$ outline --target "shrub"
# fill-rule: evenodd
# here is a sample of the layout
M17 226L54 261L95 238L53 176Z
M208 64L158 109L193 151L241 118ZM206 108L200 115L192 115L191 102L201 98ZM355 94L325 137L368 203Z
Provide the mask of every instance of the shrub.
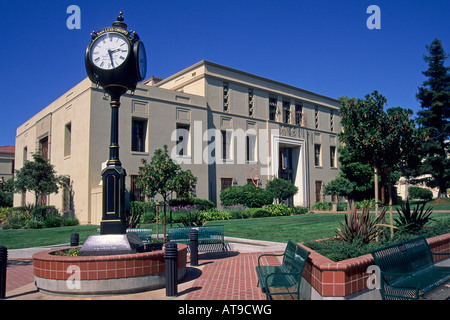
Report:
M381 214L377 217L373 217L370 211L370 206L368 205L364 206L360 215L358 213L356 205L352 203L352 206L349 211L345 218L345 224L339 222L340 227L337 231L337 236L341 241L346 242L360 242L367 244L375 240L381 230L378 225L382 223L386 210L384 209Z
M177 199L173 199L169 200L169 206L173 207L180 206L185 206L189 205L193 206L194 205L200 210L205 211L214 208L215 206L213 202L206 199L196 198L179 198Z
M325 211L330 211L331 209L331 207L329 203L327 202L316 202L315 204L314 202L313 208L314 210Z
M412 199L419 199L424 201L428 201L432 200L433 196L433 194L430 190L423 188L411 186L411 187L408 188L409 198Z
M248 207L241 205L232 205L234 206L230 206L224 207L224 211L229 213L231 219L245 219L250 217L250 212Z
M231 214L229 212L225 211L219 211L218 209L214 208L207 211L202 211L201 214L204 218L204 219L208 221L223 220L228 220L231 218Z
M61 226L76 226L80 224L78 219L75 217L63 217L61 221Z
M13 205L13 199L11 195L6 193L1 190L0 191L0 207L12 207Z
M182 222L183 219L189 215L199 213L200 211L196 205L187 205L183 206L179 206L171 207L171 221L169 216L169 222L176 223ZM160 220L163 219L163 215L162 217L161 215Z
M267 182L266 189L273 194L273 198L277 199L281 201L285 200L295 195L298 191L298 187L297 187L291 182L287 180L280 178L274 178L274 179Z
M273 201L273 196L270 192L265 189L256 187L251 184L241 186L235 186L229 187L223 190L220 195L221 202L223 206L241 205L245 206L249 208L259 208L272 203Z
M265 209L259 208L253 208L255 209L250 209L250 213L251 217L255 218L268 217L271 215L269 211Z
M33 214L35 218L35 220L39 220L44 221L48 215L49 216L58 215L59 217L59 213L57 209L53 206L39 206L34 209Z
M154 212L154 208L155 204L152 202L145 202L133 201L131 202L130 203L130 212L128 216L127 217L128 227L131 228L135 228L138 223L142 222L142 216L147 212ZM147 222L147 223L151 223L155 217L155 214L153 214L153 218L152 220Z
M266 207L266 209L270 214L270 216L286 216L291 214L291 212L289 209L289 207L283 204L271 204Z
M30 220L26 222L25 227L27 229L39 229L44 228L44 225L43 221Z
M396 223L397 227L401 228L407 232L416 232L422 229L428 224L433 221L431 215L433 211L431 207L425 208L426 203L418 204L415 209L411 212L409 200L407 200L405 204L401 203L401 209L396 209L400 217L393 219Z
M47 215L43 221L44 227L47 228L61 227L62 225L62 217L57 214L50 214L52 215Z
M0 207L0 224L1 224L7 221L8 217L11 213L13 209L14 208L7 207L9 208L4 207Z
M18 207L20 208L10 208L3 214L7 215L6 219L3 221L4 225L3 224L3 229L19 229L25 226L26 222L30 220L31 219L31 215L29 211L22 207Z
M206 220L201 212L197 211L188 211L186 215L181 217L181 223L185 226L201 226L205 225L207 221Z
M305 214L309 212L309 208L300 206L291 206L293 207L289 207L289 211L290 211L292 215Z
M330 239L321 241L310 241L305 243L305 246L314 250L332 260L336 262L356 257L367 254L376 249L411 239L421 235L425 236L427 238L436 236L448 233L450 226L450 219L444 219L433 223L430 227L423 229L419 232L413 233L405 232L405 230L397 229L393 239L387 238L389 239L382 240L368 244L363 243L360 239L356 239L354 242L350 243L339 241L334 239Z
M145 224L151 223L155 222L156 218L156 213L153 211L145 211L141 216L141 218L140 223Z

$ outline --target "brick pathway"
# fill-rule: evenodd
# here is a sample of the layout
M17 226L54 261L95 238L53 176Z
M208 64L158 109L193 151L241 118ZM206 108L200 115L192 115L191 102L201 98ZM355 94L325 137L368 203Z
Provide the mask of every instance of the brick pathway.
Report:
M261 253L244 253L230 252L228 253L206 254L201 255L200 265L204 265L201 276L195 282L193 286L193 290L186 296L186 300L264 300L266 298L257 285L258 280L256 275L255 268L258 262L258 258ZM272 263L279 264L277 259L272 257L268 259L263 257L262 263L267 264Z
M12 259L7 261L7 275L6 292L10 291L30 283L30 282L34 282L33 265L33 259L23 259L15 260L17 259Z
M195 271L191 268L188 260L188 266L191 270L191 275L187 275L195 278L191 287L180 294L179 298L187 300L265 300L266 298L257 285L257 279L255 268L258 262L258 257L263 253L241 253L232 251L223 253L204 253L199 255L199 266ZM7 287L6 298L8 298L8 292L34 282L33 267L32 259L23 260L8 260L7 279ZM262 258L262 264L280 264L276 257ZM140 294L141 298L143 294L151 299L152 291L148 291ZM41 300L43 294L39 293ZM118 299L122 298L119 296L114 296ZM129 295L130 299L134 295Z

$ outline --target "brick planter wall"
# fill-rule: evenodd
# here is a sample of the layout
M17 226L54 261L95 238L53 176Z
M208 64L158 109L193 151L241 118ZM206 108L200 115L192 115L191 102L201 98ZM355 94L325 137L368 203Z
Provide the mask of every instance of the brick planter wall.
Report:
M311 252L303 273L302 288L301 287L302 295L307 299L315 300L328 299L382 299L379 290L369 290L367 287L367 280L370 275L367 271L368 266L375 264L370 254L338 262L334 262L309 248L305 247ZM450 253L450 233L435 237L429 238L428 242L432 251L439 253ZM435 256L435 261L447 259L444 256Z
M134 292L165 287L165 267L164 250L131 254L103 256L79 256L75 257L57 256L50 253L63 249L38 252L33 255L34 271L36 285L40 290L56 294L67 294L71 295L78 294L84 295L89 294L109 294ZM187 254L187 245L178 243L178 256L177 260L178 272L178 278L181 279L186 274ZM80 285L77 289L72 283L75 278L80 280ZM78 273L76 276L74 270Z

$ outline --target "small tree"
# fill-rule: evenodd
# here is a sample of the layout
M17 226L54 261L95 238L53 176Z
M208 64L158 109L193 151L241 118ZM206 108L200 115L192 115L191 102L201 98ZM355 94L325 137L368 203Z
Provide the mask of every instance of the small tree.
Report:
M167 201L170 195L175 192L184 197L192 197L197 179L190 170L184 171L182 170L180 165L176 163L170 158L167 145L164 145L163 149L157 149L148 165L146 160L142 159L143 166L139 168L138 176L136 182L138 187L149 197L153 197L157 194L161 195L163 199L164 211L164 216L166 213L166 209Z
M35 197L35 212L38 205L39 196L43 194L48 195L48 194L57 193L59 188L65 181L65 177L57 175L53 165L48 160L38 153L32 155L34 161L25 161L23 167L15 171L15 175L14 188L16 192L24 192L29 191L34 193Z
M275 177L275 178L267 182L266 187L266 188L273 196L276 199L280 202L285 200L295 195L298 191L298 187L297 187L291 182L287 180L280 178Z

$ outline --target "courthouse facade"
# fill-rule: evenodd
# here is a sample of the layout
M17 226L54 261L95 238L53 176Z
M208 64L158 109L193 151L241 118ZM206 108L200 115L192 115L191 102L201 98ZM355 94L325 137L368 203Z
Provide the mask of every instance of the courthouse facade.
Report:
M339 101L322 95L241 71L206 61L202 61L166 79L152 78L139 84L133 95L129 93L122 97L119 115L119 132L120 160L127 173L126 183L128 200L141 200L142 196L134 183L143 158L150 159L156 149L167 145L173 159L179 162L184 169L190 169L197 178L196 197L212 200L220 207L220 191L229 186L251 183L263 188L271 177L280 177L290 180L299 188L299 192L289 201L294 205L311 206L316 202L332 200L323 195L323 186L338 176L337 135L340 130ZM101 217L102 190L100 173L108 158L110 123L109 98L105 97L103 91L85 79L26 122L17 129L16 140L15 168L21 168L25 160L30 160L32 153L39 152L48 158L58 173L69 177L69 183L57 194L41 195L41 203L52 205L63 211L73 211L81 223L99 224ZM17 206L33 201L33 194L15 194L13 205Z

